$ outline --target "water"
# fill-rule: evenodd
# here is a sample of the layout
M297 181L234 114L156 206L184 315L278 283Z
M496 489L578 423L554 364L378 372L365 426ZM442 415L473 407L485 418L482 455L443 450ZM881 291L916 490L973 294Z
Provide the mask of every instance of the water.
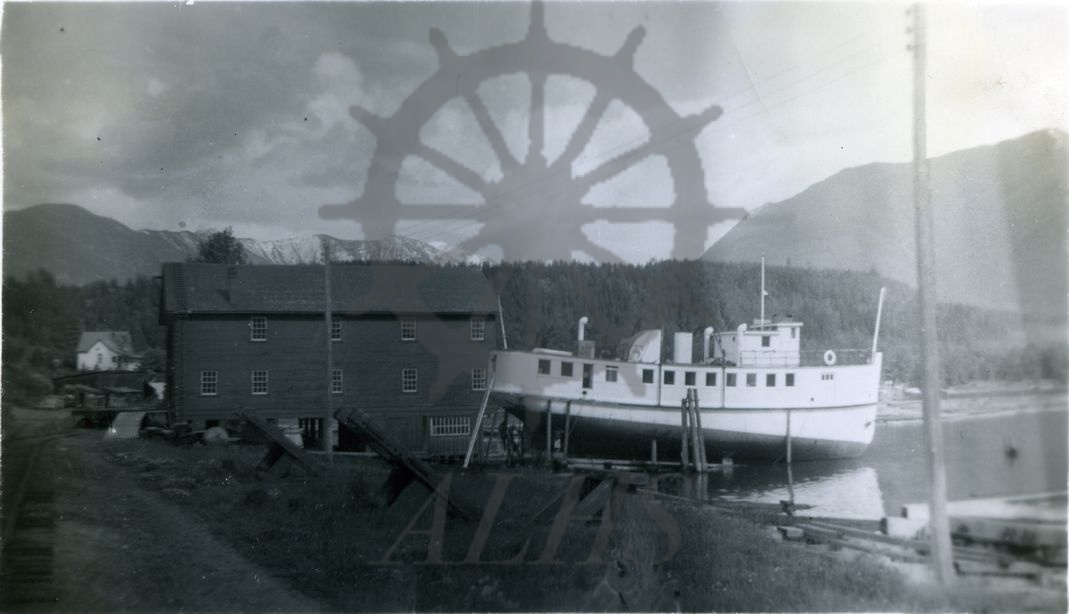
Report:
M993 399L960 399L945 402L943 428L949 500L1067 490L1067 407L1065 394L1045 394ZM880 409L881 419L872 445L861 458L841 461L795 463L791 469L795 503L812 506L805 514L833 517L877 519L887 515L899 515L903 503L922 502L928 499L927 465L919 403L890 403ZM789 499L787 468L785 463L741 466L715 471L707 477L707 498L712 499L776 503Z

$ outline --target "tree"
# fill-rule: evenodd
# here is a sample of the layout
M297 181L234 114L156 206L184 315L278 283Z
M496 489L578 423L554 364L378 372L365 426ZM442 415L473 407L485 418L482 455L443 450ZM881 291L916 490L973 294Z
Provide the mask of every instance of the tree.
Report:
M228 227L224 230L211 232L206 239L199 244L197 256L192 258L190 262L225 264L246 264L246 257L244 248L233 235L232 228Z

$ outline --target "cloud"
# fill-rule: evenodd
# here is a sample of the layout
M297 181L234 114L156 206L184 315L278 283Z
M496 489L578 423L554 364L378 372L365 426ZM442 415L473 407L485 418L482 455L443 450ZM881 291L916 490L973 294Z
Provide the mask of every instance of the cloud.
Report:
M439 27L460 59L453 87L429 99L431 121L414 129L424 141L481 174L494 187L507 173L454 88L476 87L514 158L524 161L529 145L530 88L524 73L474 83L463 55L524 38L529 18L526 3L199 3L193 6L141 3L91 4L17 3L6 6L0 48L4 58L4 202L7 209L48 201L75 202L134 226L234 227L265 235L324 233L359 237L359 223L318 219L321 204L354 202L364 191L373 155L382 144L348 112L355 103L386 119L441 66L427 32ZM550 40L613 55L639 25L646 33L634 56L634 78L651 84L678 114L694 114L718 103L725 112L696 139L705 185L683 188L720 206L754 207L790 196L843 168L875 161L909 159L910 104L906 20L900 5L649 2L550 2L545 7ZM1006 7L953 5L931 9L930 151L935 155L1066 122L1066 9L1055 6ZM578 195L567 193L568 176L529 177L525 185L501 185L501 198L462 220L432 220L408 225L424 239L468 237L478 231L499 245L549 253L544 237L565 237L572 247L588 240L640 261L668 252L659 230L643 240L635 229L579 224L566 215L579 199L636 205L675 195L657 162L644 161L631 174ZM550 162L561 154L598 88L622 88L628 83L588 83L563 74L549 76L544 154ZM623 89L569 174L577 176L650 137ZM460 195L433 181L438 171L413 162L388 193L463 203Z

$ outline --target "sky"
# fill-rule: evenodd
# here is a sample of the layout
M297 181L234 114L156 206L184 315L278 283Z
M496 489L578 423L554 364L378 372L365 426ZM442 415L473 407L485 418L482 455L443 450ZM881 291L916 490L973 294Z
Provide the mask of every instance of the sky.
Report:
M646 260L698 256L748 210L790 197L845 168L912 159L912 82L908 4L884 2L599 2L567 0L546 3L533 13L529 2L423 3L6 3L2 23L3 207L8 211L46 202L70 202L135 228L204 230L231 226L236 235L268 240L323 233L342 238L378 238L393 232L494 257ZM928 151L933 156L1047 129L1069 130L1069 9L1060 4L936 3L928 7Z

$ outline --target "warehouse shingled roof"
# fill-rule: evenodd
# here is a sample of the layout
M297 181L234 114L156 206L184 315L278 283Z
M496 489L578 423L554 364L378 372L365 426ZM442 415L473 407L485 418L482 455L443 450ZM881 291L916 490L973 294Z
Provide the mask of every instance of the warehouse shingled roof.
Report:
M325 311L324 267L320 265L238 265L187 263L168 263L163 265L163 314L190 313L316 313ZM497 302L488 282L479 268L458 266L447 267L414 265L346 263L331 265L332 307L333 312L355 314L386 313L489 314L496 312Z

